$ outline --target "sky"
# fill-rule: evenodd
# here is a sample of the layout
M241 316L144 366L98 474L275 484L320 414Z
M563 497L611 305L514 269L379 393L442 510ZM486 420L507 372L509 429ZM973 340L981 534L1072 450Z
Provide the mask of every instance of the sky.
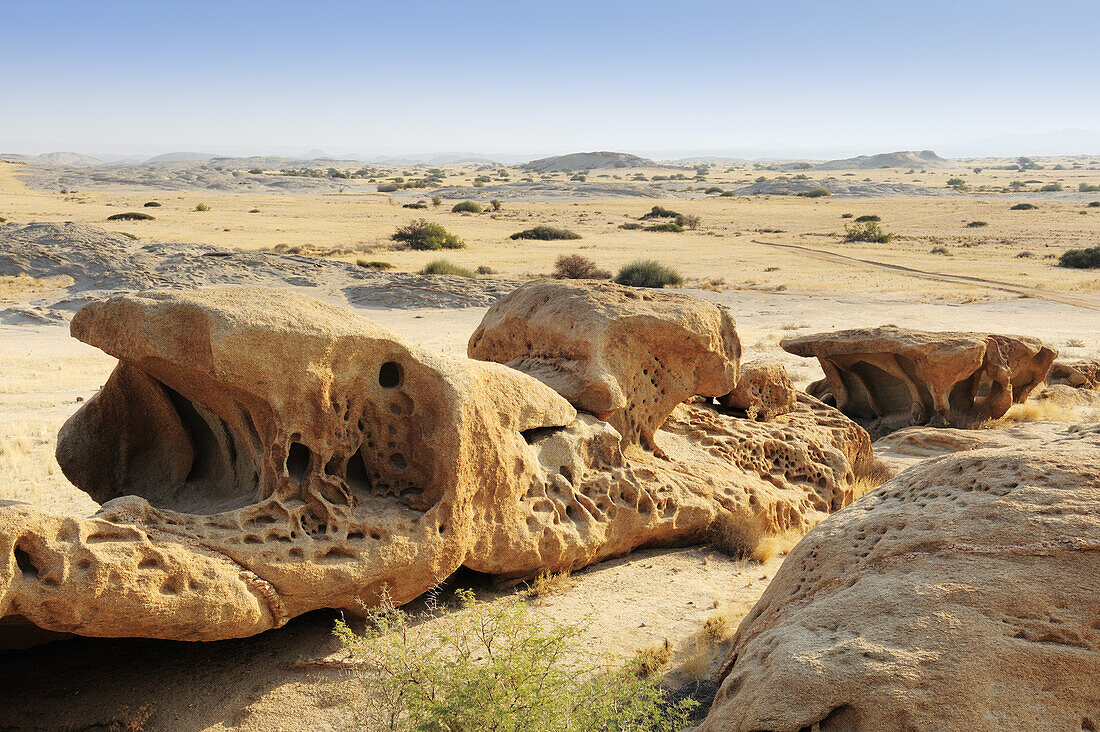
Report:
M92 154L151 154L181 150L237 154L299 154L316 148L330 153L391 154L455 151L541 155L604 149L674 156L678 154L815 157L929 148L946 155L1100 153L1100 79L1095 68L1100 1L812 1L787 0L646 2L550 0L280 2L0 0L0 152L38 153L65 149Z

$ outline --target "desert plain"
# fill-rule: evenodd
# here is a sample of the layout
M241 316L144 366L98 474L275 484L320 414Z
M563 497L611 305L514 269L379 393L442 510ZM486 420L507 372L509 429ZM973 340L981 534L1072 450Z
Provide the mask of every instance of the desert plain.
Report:
M105 296L153 287L192 288L233 283L288 288L355 311L425 349L461 357L490 304L524 282L550 277L559 256L581 254L612 274L634 259L656 259L683 275L674 291L725 307L735 320L744 360L779 360L800 390L824 376L817 362L785 352L781 338L890 324L921 330L1019 334L1039 339L1065 359L1100 359L1100 277L1095 270L1057 266L1060 254L1100 243L1100 175L1098 156L1038 158L1022 171L1016 158L954 159L923 168L919 158L900 157L895 165L836 168L818 162L717 160L635 164L554 170L486 163L394 164L218 158L154 164L66 165L0 154L0 498L85 516L99 505L67 480L54 457L58 429L108 379L116 359L69 336L67 324L79 306ZM336 611L319 610L252 638L201 643L140 639L76 638L0 653L0 729L249 729L348 729L360 688L332 631ZM590 643L624 657L665 642L673 649L664 680L671 688L714 672L740 619L748 613L799 536L778 537L754 557L733 559L707 545L644 549L576 571L562 587L532 601L536 612L563 622L589 621ZM1013 437L1022 425L1043 422L1051 431L1100 422L1100 406L1030 401L986 428ZM391 239L394 230L420 217L442 225L466 243L460 250L414 251ZM444 591L467 585L492 602L524 590L466 571L452 578ZM645 231L633 225L656 205L698 220L678 232ZM846 227L871 214L893 238L886 242L846 241ZM555 241L511 239L512 233L542 225L566 228L581 238ZM417 273L439 258L480 273L475 279ZM27 242L63 245L53 262L27 257ZM714 617L723 618L723 632L704 644L699 631ZM386 191L389 186L430 176L431 187ZM451 206L470 199L484 208L483 213L455 213ZM150 220L107 221L110 215L145 212ZM90 272L107 260L118 272ZM797 195L823 186L830 195ZM875 453L887 458L893 447L884 443ZM319 170L315 178L285 171Z

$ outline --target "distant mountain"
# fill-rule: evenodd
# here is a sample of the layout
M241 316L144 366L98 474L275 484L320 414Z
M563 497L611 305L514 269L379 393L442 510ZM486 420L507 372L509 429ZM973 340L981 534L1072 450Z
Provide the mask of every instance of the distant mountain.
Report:
M814 170L841 170L864 169L897 168L956 168L955 163L941 157L931 150L917 151L901 151L867 156L863 155L851 158L827 161L813 166Z
M210 160L218 156L213 154L196 152L174 152L160 155L150 158L143 162L148 163L199 161Z
M543 158L531 161L520 167L535 172L559 172L565 170L584 170L618 168L646 167L657 166L654 161L630 154L605 151L598 152L576 153L566 155Z
M103 161L93 157L73 152L62 151L58 152L45 153L37 156L51 163L62 165L77 166L87 166L102 165Z

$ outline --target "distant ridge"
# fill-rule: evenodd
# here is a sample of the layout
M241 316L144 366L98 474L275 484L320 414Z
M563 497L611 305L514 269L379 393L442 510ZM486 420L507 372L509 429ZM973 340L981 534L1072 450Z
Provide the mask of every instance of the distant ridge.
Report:
M634 155L623 153L604 151L576 153L566 155L543 158L528 162L520 167L535 172L560 172L566 170L584 170L618 168L647 167L657 165L653 161Z
M956 168L955 164L951 161L941 157L931 150L921 151L901 151L827 161L813 166L814 170L876 169L885 168Z
M218 156L209 153L191 152L173 152L151 157L143 162L148 163L173 162L200 161L210 160Z
M103 161L93 157L74 152L64 151L45 153L37 156L49 162L60 165L83 166L103 165Z

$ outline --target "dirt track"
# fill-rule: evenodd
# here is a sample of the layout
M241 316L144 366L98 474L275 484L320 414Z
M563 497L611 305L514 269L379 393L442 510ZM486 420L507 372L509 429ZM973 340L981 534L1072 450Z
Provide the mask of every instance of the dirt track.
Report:
M921 279L980 285L993 289L1023 296L1095 310L1100 310L1100 298L1083 295L1072 295L976 277L935 273L898 265L857 258L798 245L762 241L754 239L751 242L759 245L803 252L811 257L840 264L849 264L869 269L887 270Z

